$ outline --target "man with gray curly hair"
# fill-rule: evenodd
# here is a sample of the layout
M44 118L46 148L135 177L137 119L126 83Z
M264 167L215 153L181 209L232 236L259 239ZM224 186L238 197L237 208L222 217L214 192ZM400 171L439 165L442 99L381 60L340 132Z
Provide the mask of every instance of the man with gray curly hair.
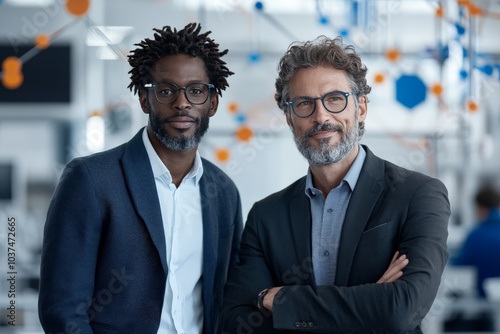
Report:
M249 213L239 250L239 262L231 271L226 287L222 322L224 333L387 333L422 333L420 323L433 303L448 256L446 244L450 208L445 186L437 179L399 167L374 155L367 146L360 144L368 109L368 95L371 89L366 80L367 69L353 47L344 45L341 38L332 39L322 36L312 41L292 44L279 63L275 99L284 112L298 149L309 163L307 174L284 189L254 204Z

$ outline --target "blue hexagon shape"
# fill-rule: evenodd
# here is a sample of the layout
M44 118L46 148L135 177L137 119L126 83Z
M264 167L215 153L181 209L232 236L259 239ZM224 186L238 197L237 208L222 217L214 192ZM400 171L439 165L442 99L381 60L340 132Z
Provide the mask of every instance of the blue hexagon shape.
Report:
M416 106L421 103L426 99L427 89L425 84L418 76L414 75L403 75L398 79L396 81L396 100L406 107L412 109Z

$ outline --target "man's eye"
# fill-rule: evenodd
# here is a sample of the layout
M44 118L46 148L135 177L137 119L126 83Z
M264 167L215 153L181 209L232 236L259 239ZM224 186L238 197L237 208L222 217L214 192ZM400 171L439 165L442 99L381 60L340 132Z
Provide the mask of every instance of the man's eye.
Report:
M196 95L201 94L204 92L200 89L196 88L193 88L189 90L189 93L193 95Z
M326 97L326 101L330 103L337 103L345 101L345 99L343 95L338 94L334 94Z
M171 89L162 89L159 91L159 95L160 94L164 96L169 96L174 94L174 91Z
M326 98L326 102L330 103L334 103L340 101L340 100L338 96L330 96Z
M305 108L310 106L311 105L311 101L309 100L300 100L296 102L295 107L300 108Z

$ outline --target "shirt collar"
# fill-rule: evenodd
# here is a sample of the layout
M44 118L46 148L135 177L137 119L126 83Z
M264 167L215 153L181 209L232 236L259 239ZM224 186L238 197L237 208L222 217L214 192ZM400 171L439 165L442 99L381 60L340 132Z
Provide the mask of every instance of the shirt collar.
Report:
M154 149L149 139L147 132L147 127L145 127L142 136L143 142L148 155L149 159L155 179L164 177L169 182L173 181L170 172L163 163L158 155ZM200 180L203 173L203 166L201 158L198 151L196 151L193 167L184 178L183 182L193 179L197 186Z
M359 178L360 173L364 163L366 156L366 152L362 146L358 145L359 148L357 156L350 168L348 172L343 179L341 183L345 181L349 186L352 192L353 191ZM313 194L315 189L313 185L312 178L312 173L309 167L306 179L306 184L305 191L306 195Z

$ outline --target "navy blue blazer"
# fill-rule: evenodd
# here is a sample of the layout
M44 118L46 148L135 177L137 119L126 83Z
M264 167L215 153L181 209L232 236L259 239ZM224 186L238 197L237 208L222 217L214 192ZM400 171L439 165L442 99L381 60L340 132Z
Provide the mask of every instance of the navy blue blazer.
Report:
M50 204L45 225L40 278L39 315L45 333L158 333L167 274L166 247L160 208L153 174L147 153L143 144L141 130L132 140L111 150L71 161L66 167ZM213 164L203 159L204 172L200 182L203 215L203 276L204 334L217 334L224 286L229 266L236 261L238 247L242 230L242 218L240 197L236 187L229 177Z
M352 193L344 221L338 252L335 285L316 286L312 267L310 202L305 193L305 176L283 190L255 203L249 213L240 246L239 263L231 270L226 288L222 330L223 334L244 333L272 334L283 333L421 333L420 323L433 303L448 256L447 247L447 227L450 211L446 187L438 180L397 166L375 155L364 145L367 155L355 188ZM392 283L375 284L387 269L396 250L408 256L409 263L400 279ZM264 288L284 286L275 296L272 315L260 313L255 306L258 293Z

